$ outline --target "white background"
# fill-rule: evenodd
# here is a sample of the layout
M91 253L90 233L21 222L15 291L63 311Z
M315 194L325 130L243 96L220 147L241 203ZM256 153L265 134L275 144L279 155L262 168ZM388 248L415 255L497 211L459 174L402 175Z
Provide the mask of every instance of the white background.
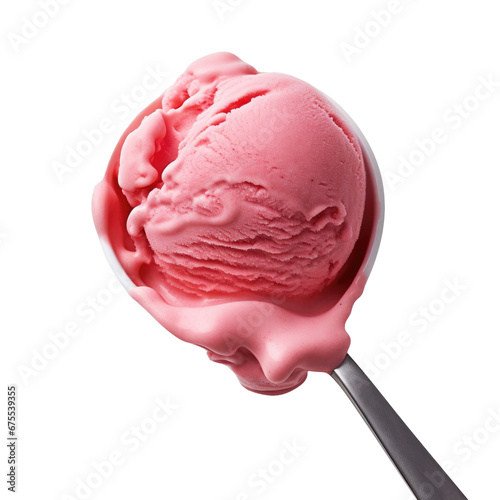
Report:
M452 476L470 499L499 499L500 425L490 416L500 411L498 220L500 83L498 11L494 1L402 0L385 27L374 15L397 4L384 0L342 1L222 0L219 12L210 1L68 1L40 28L25 27L30 20L45 23L39 2L24 0L4 4L1 21L3 70L1 100L0 254L2 358L1 421L5 421L6 386L18 385L18 496L21 500L77 498L77 481L97 480L93 464L120 452L123 460L88 497L94 499L122 498L231 500L258 499L364 499L405 500L413 498L378 444L336 384L326 374L311 374L305 384L290 394L271 398L244 391L228 368L210 363L201 349L183 343L165 331L124 292L105 291L113 276L99 246L90 213L91 194L123 129L140 109L159 95L195 58L220 50L231 51L261 71L278 71L302 78L336 99L358 123L378 157L386 188L387 216L380 253L365 292L347 325L353 340L351 355L367 370L394 407L439 461L453 464ZM75 168L58 178L53 168L105 118L112 127ZM447 137L392 189L390 175L417 148L415 140L428 140L439 127ZM167 397L178 407L168 420L152 428L157 397ZM71 323L80 331L55 355L51 338ZM143 423L150 433L135 451L122 436ZM279 466L283 441L302 447L293 463ZM252 483L253 474L270 467L275 476L260 489ZM148 71L157 67L162 75L150 91L139 87ZM482 77L497 83L482 100L473 97ZM108 302L93 316L88 311L93 297ZM402 348L393 344L404 331L412 343ZM466 101L468 118L457 119L456 110ZM134 107L122 104L123 95L135 95ZM7 450L2 444L1 470L6 472ZM460 290L445 292L446 304L439 297L455 281ZM21 375L35 360L36 371ZM429 320L418 315L431 306ZM361 49L363 30L371 33ZM40 362L43 351L54 359ZM346 56L347 43L357 51Z

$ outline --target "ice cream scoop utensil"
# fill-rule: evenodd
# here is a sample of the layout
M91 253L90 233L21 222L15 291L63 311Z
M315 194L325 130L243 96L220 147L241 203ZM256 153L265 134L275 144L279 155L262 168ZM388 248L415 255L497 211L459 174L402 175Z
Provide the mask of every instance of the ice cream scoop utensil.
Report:
M467 500L465 496L421 443L394 410L384 397L348 354L343 363L331 373L332 378L337 382L349 398L379 442L418 500Z
M347 392L419 499L448 500L464 498L355 364L346 354L351 340L344 327L355 301L361 296L375 259L381 236L384 210L382 180L372 151L356 125L333 101L312 86L287 75L259 72L232 54L220 52L195 61L170 89L136 117L117 144L102 182L95 188L92 211L104 249L113 268L132 297L166 329L181 339L206 349L211 360L229 365L245 388L263 394L285 394L303 383L309 371L331 373Z
M341 365L331 372L332 377L347 395L390 458L418 500L468 500L458 488L398 415L384 397L357 364L347 355ZM373 205L372 212L378 212L372 227L372 244L367 250L363 271L368 278L377 254L381 236L384 214L384 198L382 181L377 162L367 141L355 123L345 114L346 119L359 138L365 157L365 162L373 190Z

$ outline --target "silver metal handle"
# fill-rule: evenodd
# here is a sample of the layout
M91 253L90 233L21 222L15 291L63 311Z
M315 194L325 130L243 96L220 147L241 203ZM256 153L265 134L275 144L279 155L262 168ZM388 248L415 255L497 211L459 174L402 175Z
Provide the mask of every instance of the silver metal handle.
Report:
M339 384L361 415L418 500L468 500L406 425L366 375L352 359L348 354L343 363L331 373L332 378Z

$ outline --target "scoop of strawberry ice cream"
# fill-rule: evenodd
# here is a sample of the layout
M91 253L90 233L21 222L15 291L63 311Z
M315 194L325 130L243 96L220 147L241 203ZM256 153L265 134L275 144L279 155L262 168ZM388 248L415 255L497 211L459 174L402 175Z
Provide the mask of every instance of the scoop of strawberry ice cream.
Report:
M93 199L93 218L108 258L131 295L176 337L207 349L210 359L230 366L246 389L267 394L282 394L302 384L309 370L330 372L343 361L351 341L344 328L353 304L362 292L366 277L362 270L369 254L377 208L374 204L374 181L371 170L366 168L366 145L361 146L352 125L328 98L305 82L283 74L260 73L230 53L218 53L195 61L165 94L150 105L132 122L115 149L103 181L96 188Z
M293 77L271 73L260 73L231 54L216 54L194 62L165 95L160 108L145 117L140 126L126 138L121 152L118 182L132 209L127 222L127 229L145 266L155 266L163 275L165 293L177 300L185 294L203 297L240 294L273 295L303 297L319 292L332 282L352 251L360 229L364 205L365 187L364 167L359 145L329 100L313 87Z

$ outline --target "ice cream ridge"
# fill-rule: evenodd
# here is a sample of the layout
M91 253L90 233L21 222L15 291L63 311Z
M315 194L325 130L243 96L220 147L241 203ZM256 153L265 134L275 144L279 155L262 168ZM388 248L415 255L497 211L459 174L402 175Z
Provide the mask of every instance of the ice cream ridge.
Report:
M364 268L373 240L372 227L377 217L373 202L374 181L366 165L366 153L352 124L336 104L312 86L289 75L259 72L230 53L218 53L196 60L159 99L146 108L129 126L114 151L103 181L94 189L93 212L97 230L111 264L132 297L176 337L207 349L210 360L229 365L245 388L263 394L281 394L298 387L310 371L330 372L343 361L351 341L344 327L355 300L361 295L366 278Z

